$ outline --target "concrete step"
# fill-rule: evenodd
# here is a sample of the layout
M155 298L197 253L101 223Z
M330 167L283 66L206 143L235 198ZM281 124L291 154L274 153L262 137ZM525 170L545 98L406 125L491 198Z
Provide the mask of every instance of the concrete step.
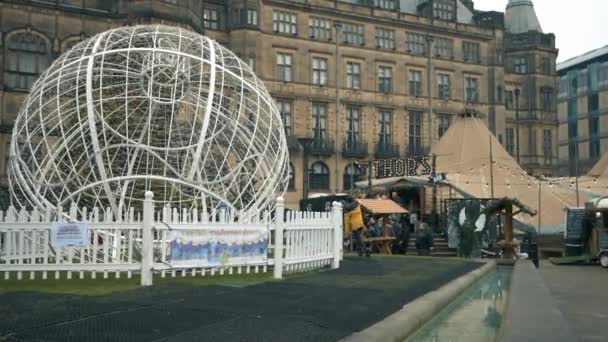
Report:
M445 253L435 252L431 252L431 256L434 257L457 257L457 253ZM405 255L408 256L417 256L417 252L411 253L408 251L409 252Z

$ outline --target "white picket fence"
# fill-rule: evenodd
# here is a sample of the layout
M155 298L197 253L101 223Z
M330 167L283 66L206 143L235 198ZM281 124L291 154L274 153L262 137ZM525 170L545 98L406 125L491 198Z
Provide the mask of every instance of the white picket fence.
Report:
M124 275L130 278L135 273L141 273L141 285L152 285L153 272L165 276L199 276L266 272L272 267L275 278L281 278L284 273L304 272L330 266L338 269L342 253L342 207L336 202L331 213L291 212L285 214L283 199L278 197L273 218L270 212L241 212L182 210L175 208L162 208L155 210L152 192L147 192L142 214L130 210L126 218L115 218L109 209L101 211L97 208L89 210L72 205L68 213L47 211L41 214L36 208L30 212L10 207L6 214L0 212L0 271L8 281L14 273L20 281L24 276L34 279L38 276L43 279L60 278L64 273L68 280L74 277L83 278L90 274L90 278L114 276L118 278ZM266 262L245 262L224 267L173 267L169 258L170 231L175 230L201 231L218 227L229 228L255 227L268 230L269 242ZM68 218L74 220L87 221L89 229L89 242L87 246L54 248L50 244L50 222Z

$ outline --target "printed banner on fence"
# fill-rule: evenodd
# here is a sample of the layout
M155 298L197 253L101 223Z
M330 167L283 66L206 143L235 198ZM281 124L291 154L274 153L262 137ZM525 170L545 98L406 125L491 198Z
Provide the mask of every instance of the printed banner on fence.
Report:
M239 228L218 228L195 230L175 230L171 232L169 259L171 266L193 267L226 266L265 263L267 259L268 243L268 227Z
M51 222L51 231L50 242L51 246L56 247L79 246L84 246L88 245L88 227L87 223L81 222Z

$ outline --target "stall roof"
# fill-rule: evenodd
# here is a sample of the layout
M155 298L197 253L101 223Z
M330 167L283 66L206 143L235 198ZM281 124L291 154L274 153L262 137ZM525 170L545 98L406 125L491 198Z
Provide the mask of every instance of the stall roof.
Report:
M404 214L409 212L392 200L388 199L356 199L360 204L368 210L375 214Z

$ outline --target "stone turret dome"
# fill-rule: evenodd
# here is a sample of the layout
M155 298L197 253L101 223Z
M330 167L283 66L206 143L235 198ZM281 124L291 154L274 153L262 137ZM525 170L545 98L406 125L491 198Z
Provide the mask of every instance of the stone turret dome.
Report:
M505 17L505 24L507 32L516 34L531 31L543 32L535 11L533 3L531 0L509 0L506 8Z

